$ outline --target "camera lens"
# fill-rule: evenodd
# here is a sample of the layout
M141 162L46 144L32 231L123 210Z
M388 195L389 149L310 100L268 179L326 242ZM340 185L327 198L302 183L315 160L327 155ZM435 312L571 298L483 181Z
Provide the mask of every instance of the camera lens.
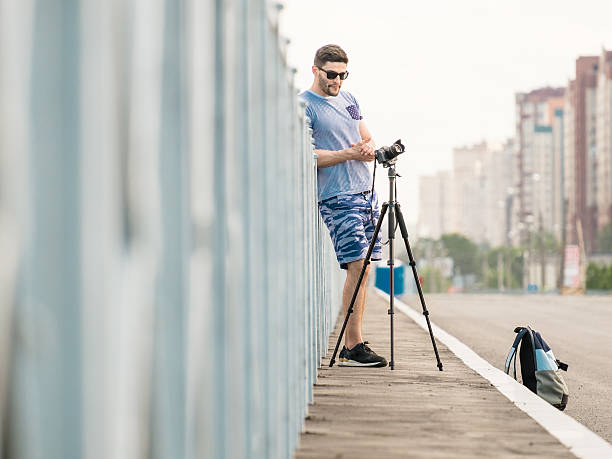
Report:
M381 148L375 151L375 154L377 161L387 167L392 163L389 163L397 157L397 156L405 151L403 144L401 143L401 139L398 139L395 143L390 146L381 147Z

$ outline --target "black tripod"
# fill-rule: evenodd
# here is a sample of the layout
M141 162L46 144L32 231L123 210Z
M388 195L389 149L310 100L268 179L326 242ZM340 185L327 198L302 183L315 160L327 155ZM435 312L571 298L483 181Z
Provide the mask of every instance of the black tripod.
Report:
M382 205L382 210L366 255L363 266L340 333L329 366L333 367L335 359L357 296L362 281L367 267L370 263L371 256L379 231L387 210L389 211L388 229L389 245L389 257L388 264L390 268L390 307L388 311L390 318L390 341L391 347L390 368L394 370L394 330L393 326L394 306L394 244L396 225L396 218L399 225L409 258L409 265L411 266L425 318L427 323L439 370L443 372L443 366L440 360L429 318L429 313L426 307L413 256L408 239L408 234L400 206L396 199L395 181L398 176L395 169L395 158L384 165L389 168L388 174L390 187L389 200Z

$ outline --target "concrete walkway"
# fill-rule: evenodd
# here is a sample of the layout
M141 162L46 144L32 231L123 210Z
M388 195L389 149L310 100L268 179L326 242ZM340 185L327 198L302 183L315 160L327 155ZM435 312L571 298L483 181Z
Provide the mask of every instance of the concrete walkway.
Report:
M571 452L530 417L515 406L485 379L465 365L441 343L437 343L444 370L439 373L430 339L427 333L401 312L395 311L395 370L366 368L328 367L343 318L339 318L335 332L330 339L328 355L324 360L314 391L314 403L310 408L295 458L393 458L518 457L523 456L546 457L574 457ZM364 335L376 352L389 358L389 327L388 304L371 290L368 295L368 308L364 322Z

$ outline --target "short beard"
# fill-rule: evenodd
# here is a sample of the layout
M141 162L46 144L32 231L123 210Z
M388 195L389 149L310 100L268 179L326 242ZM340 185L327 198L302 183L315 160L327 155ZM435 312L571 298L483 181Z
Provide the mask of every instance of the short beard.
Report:
M334 97L338 95L340 89L340 85L338 85L338 93L334 94L333 94L329 91L328 84L328 79L319 77L318 79L320 88L323 93L329 96Z

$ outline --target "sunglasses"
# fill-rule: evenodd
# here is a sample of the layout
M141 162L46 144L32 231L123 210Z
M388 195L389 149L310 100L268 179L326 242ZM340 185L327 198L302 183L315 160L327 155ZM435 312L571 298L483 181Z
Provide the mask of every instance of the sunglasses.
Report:
M339 76L341 80L345 80L348 77L349 73L348 71L338 73L338 72L326 70L322 68L318 67L316 67L320 70L326 73L327 79L332 80Z

